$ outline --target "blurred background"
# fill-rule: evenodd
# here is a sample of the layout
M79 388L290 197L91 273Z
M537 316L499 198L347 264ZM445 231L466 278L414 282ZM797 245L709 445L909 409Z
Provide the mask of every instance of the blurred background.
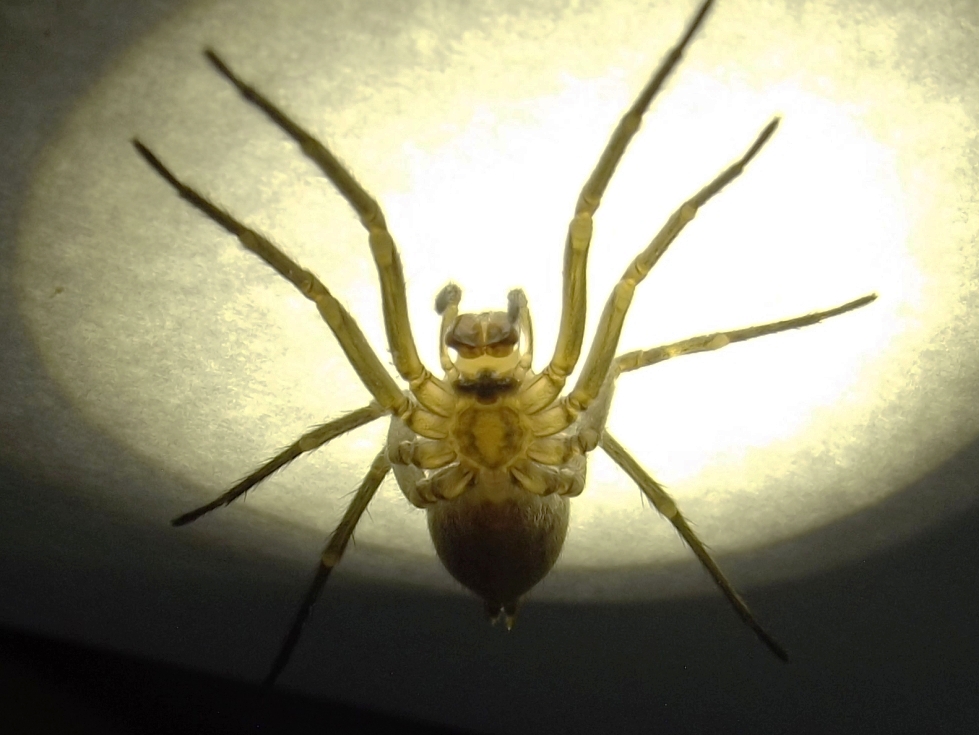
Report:
M874 305L815 327L644 370L622 379L610 426L654 476L663 481L761 620L791 652L792 663L782 666L744 628L670 529L606 459L595 456L585 495L575 501L566 551L551 576L533 592L509 635L485 625L480 604L457 587L434 559L422 516L385 482L280 682L286 703L225 720L228 729L282 725L298 707L351 706L440 727L487 732L574 732L656 728L668 732L964 731L979 713L975 674L976 450L976 160L978 10L970 4L731 2L716 6L625 158L598 215L589 273L590 335L610 285L673 209L743 151L772 115L782 115L780 131L742 177L702 211L640 289L623 336L622 351L827 308L869 292L881 294ZM56 666L89 683L82 691L43 668L77 646L162 671L152 687L186 693L188 681L231 694L212 701L174 695L200 727L213 730L267 671L324 542L384 437L382 421L302 460L231 508L177 531L168 519L214 496L309 427L366 403L367 394L309 305L176 196L134 155L128 141L136 134L188 181L273 238L322 277L352 311L386 360L376 281L365 236L346 206L291 144L215 75L198 52L207 44L333 147L384 206L405 262L415 337L425 361L437 365L433 295L450 278L462 285L466 309L501 308L509 287L528 290L541 366L556 335L561 246L574 199L617 118L693 15L691 3L442 3L311 3L0 3L1 334L0 607L9 680L32 681L63 707L109 708L126 680L104 665ZM134 712L157 713L161 704L132 685L124 698Z

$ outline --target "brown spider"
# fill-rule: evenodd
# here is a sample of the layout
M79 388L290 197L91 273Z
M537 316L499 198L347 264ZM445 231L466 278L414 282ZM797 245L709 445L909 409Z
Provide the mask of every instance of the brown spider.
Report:
M234 500L302 454L385 415L391 418L388 436L322 554L320 566L267 677L270 686L287 663L315 601L333 568L338 564L360 518L384 478L392 469L405 496L414 506L425 509L436 552L450 574L483 599L490 618L512 625L519 599L548 573L560 554L569 521L569 500L585 489L586 454L600 446L675 527L741 617L776 656L787 661L786 651L763 629L687 523L670 496L604 428L618 375L684 354L718 349L732 343L809 325L868 304L877 297L874 293L828 310L767 324L698 336L672 344L616 356L619 335L635 289L700 207L738 176L776 130L779 120L775 117L740 158L676 210L650 244L634 259L612 291L576 385L564 396L561 392L581 353L586 309L586 262L595 214L610 178L650 104L710 9L713 0L707 0L619 123L578 198L565 245L562 312L556 348L548 365L540 373L532 370L533 329L523 290L510 291L507 311L460 314L461 289L451 282L437 296L435 308L441 316L440 361L445 377L434 376L419 360L408 317L405 282L399 256L379 206L330 151L256 90L238 78L211 49L204 54L214 67L300 146L350 204L368 232L370 247L379 275L387 340L397 372L409 384L406 391L392 378L349 313L316 276L301 267L270 242L176 178L144 144L133 139L137 151L186 200L233 235L313 301L374 400L366 406L312 430L215 500L173 520L180 526Z

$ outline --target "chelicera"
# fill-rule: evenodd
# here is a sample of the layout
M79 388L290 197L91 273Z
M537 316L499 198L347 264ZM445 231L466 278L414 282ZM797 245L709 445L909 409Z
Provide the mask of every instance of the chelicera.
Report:
M520 599L547 574L559 556L569 524L569 500L584 491L587 454L600 447L618 464L689 545L743 620L775 655L787 661L785 651L760 625L685 520L670 496L607 430L606 423L617 376L679 355L715 350L732 343L809 325L871 303L874 293L831 309L771 323L703 335L660 347L616 355L620 332L636 287L702 205L733 181L776 131L778 118L771 119L744 154L681 206L628 267L609 298L577 381L568 393L563 391L582 351L586 308L586 265L594 216L610 179L649 106L711 8L707 1L619 122L577 200L565 243L561 318L556 346L549 363L538 373L532 369L533 337L527 298L520 289L509 292L506 310L475 314L460 312L461 288L450 283L436 296L436 311L441 315L440 350L441 378L429 371L419 360L408 317L405 282L400 259L380 206L331 152L258 91L240 79L211 49L205 58L249 101L267 115L322 170L364 224L379 277L388 347L406 390L390 375L351 315L316 276L293 261L269 240L178 179L142 142L132 141L140 154L183 198L239 240L314 303L373 399L369 405L315 428L215 500L173 520L174 525L184 525L236 499L293 460L343 434L385 416L391 421L387 442L375 459L321 556L320 565L265 682L273 683L288 661L316 599L378 487L391 470L409 503L426 511L435 551L451 575L482 598L490 618L512 625Z

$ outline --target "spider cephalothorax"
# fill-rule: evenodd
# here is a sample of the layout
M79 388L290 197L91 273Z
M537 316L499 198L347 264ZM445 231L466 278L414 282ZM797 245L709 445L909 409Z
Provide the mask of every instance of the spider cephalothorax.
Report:
M435 549L451 575L482 597L492 619L503 615L511 625L519 599L549 571L557 559L568 528L569 499L584 490L587 453L601 446L681 534L741 617L776 655L786 660L785 651L763 630L687 523L668 494L608 432L605 425L617 376L682 354L719 349L731 343L813 324L872 302L873 294L827 310L772 323L698 336L677 343L616 356L619 335L635 289L700 207L737 177L775 131L779 119L771 120L741 157L679 207L625 271L608 300L589 351L573 389L564 394L565 383L578 362L583 342L586 304L585 273L594 215L611 177L650 104L707 13L712 0L706 0L683 36L621 119L579 195L565 244L561 319L554 354L540 373L532 370L533 341L528 303L521 290L510 292L507 312L458 313L461 290L451 283L439 293L441 379L430 372L419 360L408 317L405 282L400 259L379 205L327 149L264 96L236 76L212 50L204 53L215 68L301 147L350 204L365 227L380 280L386 335L396 371L407 384L406 390L394 380L347 311L317 277L297 264L269 241L175 177L141 142L133 141L140 154L178 193L266 262L316 306L374 400L365 407L313 429L217 499L174 520L179 526L232 501L297 457L386 414L391 420L387 443L377 456L321 556L321 563L266 680L273 682L288 660L318 593L341 557L360 518L385 476L393 470L403 493L413 505L425 509Z

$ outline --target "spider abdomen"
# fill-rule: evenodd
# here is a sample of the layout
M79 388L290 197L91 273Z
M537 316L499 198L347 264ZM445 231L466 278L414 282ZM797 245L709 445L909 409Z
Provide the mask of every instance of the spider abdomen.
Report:
M420 439L402 420L393 417L388 438L393 470L403 493L413 505L426 509L431 538L440 561L456 580L482 598L493 620L502 614L510 626L520 597L546 576L560 555L568 526L570 497L579 493L585 484L586 459L580 454L557 466L546 465L527 458L527 450L535 438L520 414L504 401L488 406L474 401L461 409L452 420L448 439L457 455L456 460L438 469L425 470L403 457L400 447Z
M569 498L556 493L542 496L530 493L511 480L504 471L488 473L454 500L437 502L427 508L429 530L438 558L453 577L484 600L487 612L494 621L502 612L509 628L513 621L519 599L546 575L559 557L568 527L570 507Z

